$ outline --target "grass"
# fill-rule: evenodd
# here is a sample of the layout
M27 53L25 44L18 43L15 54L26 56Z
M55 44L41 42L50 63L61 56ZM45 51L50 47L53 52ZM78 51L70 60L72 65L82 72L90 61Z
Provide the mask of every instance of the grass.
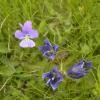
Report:
M100 0L4 0L0 0L0 100L100 100L100 44ZM39 38L35 39L36 47L31 49L23 49L19 47L19 40L15 39L14 34L15 30L20 29L18 23L23 23L28 20L31 20L33 23L33 28L39 30ZM90 73L85 77L78 80L73 80L68 78L65 74L66 70L71 66L79 61L81 59L91 60L93 63L93 67ZM53 66L58 66L58 70L62 68L62 72L65 78L63 82L59 86L58 90L54 92L49 88L45 87L45 83L41 77L42 73L47 72L52 69ZM45 57L42 56L37 47L43 44L44 37L48 37L50 41L54 44L58 44L60 47L57 53L56 58L53 62L51 61L47 61Z

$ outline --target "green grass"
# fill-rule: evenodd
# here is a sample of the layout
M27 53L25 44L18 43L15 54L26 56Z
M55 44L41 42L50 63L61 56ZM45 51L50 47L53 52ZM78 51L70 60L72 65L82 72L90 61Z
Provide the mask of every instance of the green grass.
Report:
M0 100L100 100L100 1L98 0L0 0ZM90 73L85 77L78 80L74 80L70 79L64 74L64 80L59 86L58 90L55 92L45 86L45 83L41 77L42 73L50 71L54 66L58 66L58 70L62 68L62 73L65 73L68 68L79 61L81 59L91 60L93 63L93 67ZM19 40L14 37L14 33L17 29L21 29L18 23L23 23L28 20L31 20L33 24L33 28L39 30L39 38L35 39L36 47L31 49L23 49L19 47ZM57 53L56 58L53 62L51 61L47 61L45 57L43 57L41 53L37 47L43 44L44 37L48 37L50 41L54 44L58 44L60 47Z

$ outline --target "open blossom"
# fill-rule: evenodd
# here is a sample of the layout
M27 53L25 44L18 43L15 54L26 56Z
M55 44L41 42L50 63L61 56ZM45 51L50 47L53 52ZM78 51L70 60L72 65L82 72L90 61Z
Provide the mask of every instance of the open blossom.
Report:
M88 61L85 61L83 60L81 61L77 64L73 65L67 72L67 75L72 78L74 79L78 79L83 77L86 76L89 71L89 70L92 66L92 62Z
M31 39L37 38L38 36L38 32L36 30L32 29L32 22L30 21L26 21L23 26L21 23L20 25L22 29L21 30L17 30L15 33L15 37L19 39L20 41L21 39L20 45L19 43L20 47L25 48L29 47L30 48L34 47L35 46L35 42Z
M51 86L53 90L56 90L57 89L59 84L64 80L62 74L58 71L57 67L54 67L53 70L49 71L51 72L43 73L42 78L48 78L47 85Z
M54 45L52 46L48 39L45 39L44 42L44 46L40 46L39 49L43 54L46 58L54 60L55 58L56 52L58 48L58 45Z

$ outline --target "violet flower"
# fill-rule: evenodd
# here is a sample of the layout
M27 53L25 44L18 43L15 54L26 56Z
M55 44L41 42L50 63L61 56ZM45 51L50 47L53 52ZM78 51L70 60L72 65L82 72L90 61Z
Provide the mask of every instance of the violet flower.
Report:
M38 32L36 30L32 29L32 22L30 21L26 21L23 26L21 23L20 25L22 29L21 30L17 30L15 33L15 37L19 39L20 41L21 39L20 45L19 43L20 47L25 48L29 47L30 48L34 47L35 46L35 42L31 39L37 38L38 36Z
M59 84L64 80L62 74L58 71L57 67L54 67L53 70L49 71L51 72L43 73L42 78L48 78L47 85L51 86L53 90L56 90L57 89Z
M85 61L83 60L81 61L77 64L73 65L67 72L67 75L72 78L74 79L78 79L83 77L86 76L89 71L89 70L92 66L92 62L88 61Z
M43 54L46 58L54 60L55 58L56 52L58 48L58 45L54 45L52 46L48 39L45 39L44 42L44 46L40 46L39 49Z

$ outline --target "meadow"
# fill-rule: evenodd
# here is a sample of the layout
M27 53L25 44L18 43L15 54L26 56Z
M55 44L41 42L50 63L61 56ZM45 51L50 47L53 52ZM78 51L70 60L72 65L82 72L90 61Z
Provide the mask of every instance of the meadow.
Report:
M0 100L100 100L100 0L0 0ZM23 24L28 20L32 21L32 28L38 31L39 35L38 38L34 39L36 46L32 48L22 48L19 46L20 40L15 38L15 34L16 30L21 30L19 23ZM93 66L90 71L86 76L79 79L72 79L66 75L66 71L72 66L77 63L82 59L93 62ZM42 74L51 70L54 66L58 66L57 67L63 75L64 79L58 87L57 90L53 91L52 88L46 86L45 80L42 78ZM48 38L50 42L54 45L55 44L60 45L56 53L56 58L52 61L47 59L43 55L38 48L39 46L43 45L45 38Z

